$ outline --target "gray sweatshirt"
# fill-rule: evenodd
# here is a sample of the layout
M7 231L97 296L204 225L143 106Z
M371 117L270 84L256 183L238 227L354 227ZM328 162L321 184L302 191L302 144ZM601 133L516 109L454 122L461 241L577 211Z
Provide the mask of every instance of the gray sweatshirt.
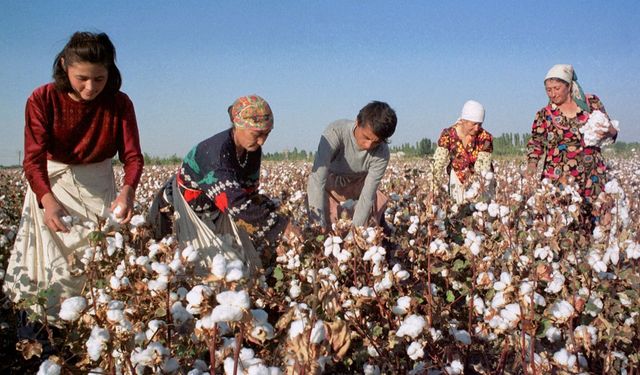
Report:
M390 153L386 143L382 143L372 150L368 151L359 149L353 132L355 125L355 121L345 120L339 120L330 124L322 135L315 158L313 167L309 179L307 188L310 216L311 220L325 225L326 199L326 194L325 188L328 175L333 174L338 176L351 177L366 176L364 184L354 211L353 224L357 226L364 226L370 215L376 195L376 191L389 162Z

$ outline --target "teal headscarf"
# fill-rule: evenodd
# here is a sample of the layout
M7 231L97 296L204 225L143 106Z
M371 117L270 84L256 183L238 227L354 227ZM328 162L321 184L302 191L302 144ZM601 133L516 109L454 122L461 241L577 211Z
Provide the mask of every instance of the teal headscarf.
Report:
M568 83L571 87L571 94L573 99L582 110L590 113L590 109L585 95L581 87L577 82L578 78L572 66L568 64L556 64L548 72L545 78L545 81L550 78L559 79Z

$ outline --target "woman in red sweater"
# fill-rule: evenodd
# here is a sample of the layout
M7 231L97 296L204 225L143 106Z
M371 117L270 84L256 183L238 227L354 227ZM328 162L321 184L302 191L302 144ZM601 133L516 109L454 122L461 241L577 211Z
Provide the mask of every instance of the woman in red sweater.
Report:
M4 291L15 301L33 296L39 291L49 289L44 313L53 318L57 317L61 299L81 292L85 279L73 258L80 258L88 244L87 236L98 217L106 218L112 212L122 224L132 217L135 193L143 168L143 160L133 105L127 95L119 91L121 84L121 75L115 63L116 51L108 36L103 33L76 32L70 39L64 48L55 58L53 69L54 81L37 88L27 100L25 120L25 154L23 166L29 185L25 198L20 226L5 277ZM111 159L117 154L124 167L125 177L121 190L117 194Z

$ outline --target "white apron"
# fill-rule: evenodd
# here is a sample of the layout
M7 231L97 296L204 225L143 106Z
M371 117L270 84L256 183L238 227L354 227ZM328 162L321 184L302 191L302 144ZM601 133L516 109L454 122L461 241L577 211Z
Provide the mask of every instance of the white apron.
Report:
M202 218L193 211L180 192L176 179L173 178L173 206L177 217L174 224L178 241L193 246L199 253L201 261L199 274L208 273L212 259L219 253L224 255L227 260L240 260L247 265L249 273L253 273L255 269L261 267L261 262L251 240L246 232L238 228L228 215L222 214L216 226L212 219Z
M69 259L75 256L81 256L85 248L89 245L87 237L91 230L81 225L74 225L68 233L52 233L44 222L44 210L38 207L37 199L31 188L27 187L20 224L5 276L4 285L5 293L15 302L36 295L38 291L49 289L45 308L49 319L57 320L61 299L81 294L85 281L85 276L72 276ZM116 194L115 182L111 159L97 163L80 165L68 165L53 161L48 161L47 168L53 194L71 216L78 218L81 223L87 221L96 222L97 217L105 217ZM42 309L32 306L35 312L42 314Z

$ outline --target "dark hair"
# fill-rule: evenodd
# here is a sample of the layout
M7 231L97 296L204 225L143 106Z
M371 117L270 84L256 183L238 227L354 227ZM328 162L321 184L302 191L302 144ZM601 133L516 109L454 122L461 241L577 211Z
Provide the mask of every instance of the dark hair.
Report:
M396 112L386 103L378 101L372 101L361 109L357 116L358 126L371 126L372 129L375 135L379 137L383 142L388 143L388 139L394 134L397 122Z
M115 63L116 57L115 48L106 33L76 32L71 37L61 52L56 56L53 66L53 78L57 89L66 92L72 92L73 90L66 71L66 67L74 64L83 62L103 65L108 71L108 75L107 82L103 91L109 94L114 94L120 89L122 81L121 74ZM64 58L64 67L62 62Z

